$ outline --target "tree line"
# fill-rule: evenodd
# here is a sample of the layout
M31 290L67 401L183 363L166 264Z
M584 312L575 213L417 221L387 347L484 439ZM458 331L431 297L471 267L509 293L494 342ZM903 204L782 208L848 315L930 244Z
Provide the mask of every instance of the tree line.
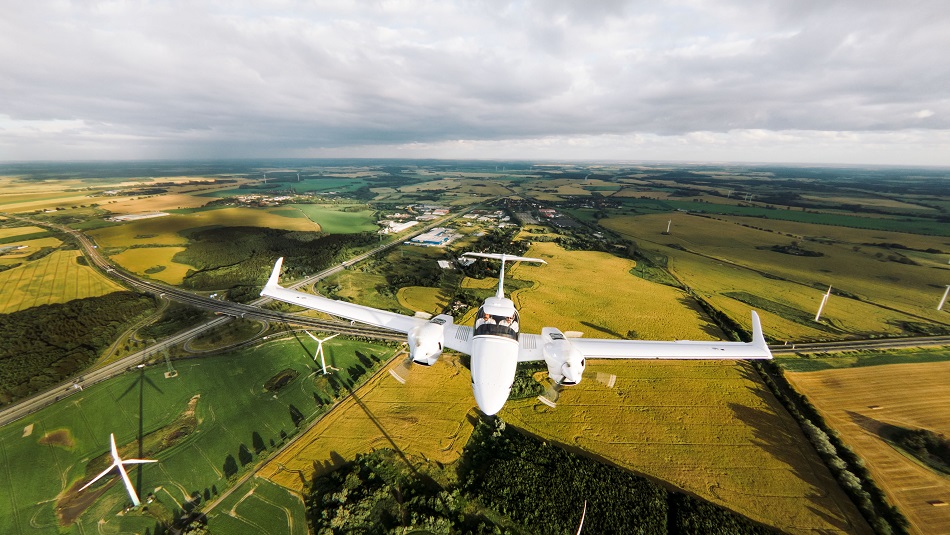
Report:
M0 314L0 402L5 404L21 399L55 384L89 366L114 341L117 336L157 307L154 299L144 294L122 291L101 296L73 300L65 303L43 305L7 314Z

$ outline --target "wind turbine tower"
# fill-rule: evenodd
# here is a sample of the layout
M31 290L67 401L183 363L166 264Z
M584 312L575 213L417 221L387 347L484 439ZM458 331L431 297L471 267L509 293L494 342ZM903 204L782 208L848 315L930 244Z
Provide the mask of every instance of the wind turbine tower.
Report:
M667 228L665 234L670 234L671 228L671 224L672 220L670 219L668 222Z
M325 361L323 346L323 342L327 341L333 338L340 333L335 334L323 339L320 339L316 337L308 331L305 331L308 335L318 343L318 346L314 356L314 361L319 356L322 368L323 375L327 375L327 367Z
M823 309L830 295L830 293L832 288L833 287L829 286L828 290L824 296L820 305L814 321L818 322Z
M948 294L950 294L950 285L948 285L946 290L945 291L937 308L938 311L942 310L942 308L944 305L948 297Z
M118 453L116 443L114 438L114 434L110 434L110 439L111 453L113 460L112 464L88 483L78 490L80 491L84 490L109 473L114 468L118 468L121 477L125 485L129 496L132 501L134 506L138 507L141 503L138 496L123 465L132 464L140 464L157 462L157 460L135 459L121 459Z

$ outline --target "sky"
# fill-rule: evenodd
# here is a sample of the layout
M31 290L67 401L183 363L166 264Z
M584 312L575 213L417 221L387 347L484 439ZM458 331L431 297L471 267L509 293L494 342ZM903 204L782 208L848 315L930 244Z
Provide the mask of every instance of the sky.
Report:
M208 159L258 157L359 157L569 160L772 162L950 166L950 2L943 0L522 0L518 1L440 0L280 0L56 1L8 2L0 19L0 160Z

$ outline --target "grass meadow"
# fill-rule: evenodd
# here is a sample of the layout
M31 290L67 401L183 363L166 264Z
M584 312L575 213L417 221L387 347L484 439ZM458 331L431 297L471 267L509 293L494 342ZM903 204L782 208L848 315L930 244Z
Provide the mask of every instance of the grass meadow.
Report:
M155 514L178 510L196 493L205 502L227 489L229 472L244 473L316 414L318 405L331 397L329 384L317 373L312 358L315 344L307 337L298 336L219 356L175 361L178 377L165 379L163 363L134 371L71 394L61 401L0 429L0 488L0 534L43 533L140 532L154 528L155 519L146 513L117 515L127 500L124 489L116 478L87 490L98 495L72 526L60 526L56 512L57 499L86 480L86 463L107 451L109 434L114 432L120 448L138 438L140 421L145 434L172 423L196 399L197 430L156 455L159 462L132 471L133 482L142 476L142 496L153 491L159 503L148 507ZM336 339L326 343L327 363L343 370L362 362L356 351L384 360L393 353L390 347ZM282 508L298 510L294 497L275 507L265 502L282 500L279 494L261 491L264 500L245 500L236 510L238 515L272 527L288 522ZM300 374L277 393L264 391L263 383L289 367ZM53 442L41 439L54 430L70 439ZM233 509L218 508L212 515L228 515ZM305 522L294 513L294 522Z
M826 421L859 456L863 458L876 483L908 519L912 533L950 533L950 507L932 505L950 502L950 478L935 472L894 448L881 436L886 424L913 429L925 429L950 437L950 415L946 408L950 400L950 361L826 370L804 373L785 373L788 379L819 411Z
M348 234L364 232L374 232L379 229L375 217L375 211L366 209L352 212L341 210L339 205L294 204L290 206L296 209L310 220L320 226L323 231L332 234Z
M748 364L725 361L589 361L584 382L562 390L555 410L535 400L510 401L500 414L504 420L546 440L553 440L709 500L787 533L870 533L870 529L840 488L796 424L768 390ZM592 378L598 372L616 374L616 386L610 390Z
M28 262L18 267L0 272L0 313L8 313L45 304L60 303L81 298L98 296L124 289L89 266L79 264L77 260L81 255L78 250L54 251L41 259Z

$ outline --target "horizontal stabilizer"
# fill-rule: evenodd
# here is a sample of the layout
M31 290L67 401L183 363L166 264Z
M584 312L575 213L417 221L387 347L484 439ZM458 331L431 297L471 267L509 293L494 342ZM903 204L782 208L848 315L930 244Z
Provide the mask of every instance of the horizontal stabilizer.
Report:
M465 256L478 257L507 261L525 261L546 264L546 261L536 258L523 257L504 254L467 252L462 255Z

